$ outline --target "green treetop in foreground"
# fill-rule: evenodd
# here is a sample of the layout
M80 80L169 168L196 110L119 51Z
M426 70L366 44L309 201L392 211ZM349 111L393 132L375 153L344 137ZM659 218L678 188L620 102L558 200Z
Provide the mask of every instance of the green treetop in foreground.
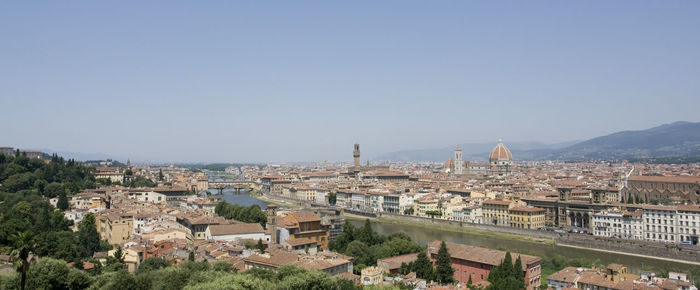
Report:
M452 268L451 257L449 253L445 242L443 240L438 251L436 262L436 266L435 277L436 281L442 284L449 284L454 282L454 269Z
M99 274L91 275L75 269L67 267L65 261L48 258L42 258L32 265L27 273L27 289L98 289L111 290L184 289L188 290L205 289L259 289L263 290L286 289L362 289L351 281L330 276L320 271L308 270L291 265L283 265L275 272L269 270L253 269L240 274L226 262L219 261L211 265L206 262L188 262L179 267L168 266L166 261L155 259L146 260L137 273L132 275L122 269L116 269ZM10 276L0 277L0 288L5 289L20 289L19 275L15 274ZM398 287L389 286L375 288L388 289L398 289Z
M510 252L507 252L502 262L491 270L489 274L488 280L491 284L488 289L499 290L503 289L512 290L526 289L526 285L524 279L524 274L522 270L522 263L519 256L514 265Z
M381 235L372 230L370 221L366 220L363 228L357 228L347 220L344 226L343 231L335 240L330 242L329 249L354 257L354 271L359 274L362 269L368 266L376 265L377 259L419 252L423 250L423 246L413 242L409 236L401 232L392 234L387 236Z

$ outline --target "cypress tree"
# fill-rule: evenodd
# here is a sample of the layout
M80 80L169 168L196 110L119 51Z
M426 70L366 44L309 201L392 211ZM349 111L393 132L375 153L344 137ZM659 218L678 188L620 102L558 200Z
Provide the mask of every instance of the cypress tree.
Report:
M515 272L513 269L513 264L512 257L510 253L511 252L506 252L506 254L502 263L503 267L503 272L504 276L509 277L507 276L511 276L516 273Z
M257 243L256 249L260 250L261 253L264 252L265 247L261 239L259 239Z
M492 284L486 289L510 289L517 290L526 288L526 285L524 281L524 274L522 270L522 262L519 256L514 266L511 255L507 252L503 261L492 269L487 280Z
M436 280L442 284L446 284L454 282L454 270L451 266L451 258L445 243L443 240L438 251L436 262Z
M83 219L79 227L78 232L78 242L82 251L82 256L87 257L92 257L93 254L100 249L100 237L97 231L96 226L94 215L92 213L88 213Z
M416 272L417 277L429 281L433 280L434 270L432 265L430 261L427 256L425 251L421 251L417 256L416 262L413 262L413 271Z
M57 208L61 210L65 210L68 209L69 205L65 191L64 189L63 191L59 193L59 195L57 203Z
M515 262L513 266L514 275L513 276L524 283L524 279L525 277L524 272L522 269L522 263L521 256L519 255Z
M122 248L119 246L118 246L113 255L116 262L122 263L123 265L124 261L124 254Z

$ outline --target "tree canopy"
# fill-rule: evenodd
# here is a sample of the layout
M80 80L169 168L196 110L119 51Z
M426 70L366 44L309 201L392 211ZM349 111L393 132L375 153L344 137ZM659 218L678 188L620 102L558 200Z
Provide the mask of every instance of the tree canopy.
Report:
M437 281L443 284L449 284L454 282L454 269L452 268L451 257L449 253L445 242L443 240L439 249L436 260L436 266L435 277Z
M507 252L502 262L498 265L491 269L487 280L492 284L487 289L503 289L514 290L525 289L526 285L524 279L524 274L522 270L522 263L520 262L520 265L514 265L510 252ZM520 257L516 260L520 261Z
M258 205L252 205L248 207L242 206L235 204L231 204L224 201L220 201L215 208L215 213L227 219L233 219L244 222L253 223L260 223L264 227L267 221L267 216Z
M424 247L414 242L404 233L398 233L386 236L381 235L372 230L371 223L367 218L362 228L356 228L349 220L344 224L343 231L335 240L330 242L329 249L354 257L355 270L358 272L366 266L376 265L376 260L383 258L418 252Z

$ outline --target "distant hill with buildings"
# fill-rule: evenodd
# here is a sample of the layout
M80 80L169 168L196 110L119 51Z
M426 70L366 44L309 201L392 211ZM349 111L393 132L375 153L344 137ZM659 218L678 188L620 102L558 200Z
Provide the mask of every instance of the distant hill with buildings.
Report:
M561 149L535 154L533 159L572 160L619 159L659 158L666 157L681 157L690 158L700 156L700 122L694 123L681 121L644 130L634 131L623 131L587 140ZM514 156L518 158L513 151Z
M120 157L102 153L86 153L66 151L60 151L49 149L37 149L49 155L56 154L65 158L66 159L74 159L78 161L103 160L120 160L126 162L127 158Z
M504 143L511 151L515 160L569 160L573 161L607 159L634 159L674 157L687 158L700 157L700 122L690 122L681 121L644 130L632 131L623 131L583 141L577 141L554 144L547 144L535 142L512 142L504 141ZM439 162L445 161L453 156L454 146L435 149L411 150L398 151L384 154L372 159L376 161L412 162L426 161ZM496 142L489 143L476 143L455 145L462 147L464 160L485 161L488 157L490 151L496 146Z

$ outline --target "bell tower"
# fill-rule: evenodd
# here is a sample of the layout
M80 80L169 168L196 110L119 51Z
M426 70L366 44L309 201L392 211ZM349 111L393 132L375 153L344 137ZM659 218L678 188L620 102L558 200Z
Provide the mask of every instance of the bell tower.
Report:
M462 148L460 147L456 147L454 151L454 174L459 175L465 174L464 173L464 163L462 159Z
M358 143L355 143L354 146L353 156L354 158L354 166L356 167L360 167L360 147Z
M270 241L272 244L276 244L277 242L276 222L277 212L277 206L273 204L268 204L267 207L267 228L270 232L271 236Z

